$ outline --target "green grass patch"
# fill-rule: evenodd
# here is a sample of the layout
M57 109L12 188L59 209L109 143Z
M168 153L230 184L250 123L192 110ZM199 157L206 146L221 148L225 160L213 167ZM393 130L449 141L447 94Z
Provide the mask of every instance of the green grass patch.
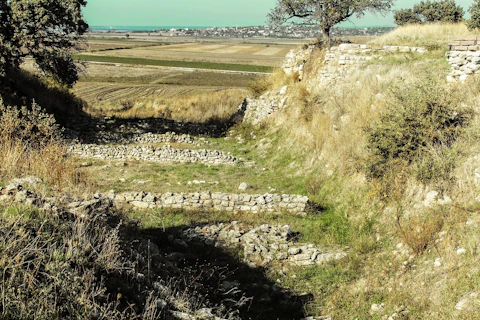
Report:
M82 61L90 61L110 63L119 63L137 65L148 65L172 67L207 69L218 70L240 71L251 72L264 72L268 73L272 72L273 68L268 66L261 66L238 64L220 63L196 61L161 60L138 58L103 56L79 54L75 54L72 58Z

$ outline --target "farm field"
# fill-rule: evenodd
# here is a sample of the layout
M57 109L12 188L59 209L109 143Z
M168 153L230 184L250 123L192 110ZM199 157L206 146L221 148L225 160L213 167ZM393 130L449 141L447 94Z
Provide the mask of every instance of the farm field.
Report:
M125 62L130 63L152 64L151 60L160 61L174 61L250 65L268 67L280 67L284 57L291 49L295 49L300 44L297 42L286 42L274 43L271 39L266 39L267 43L249 42L241 42L237 39L216 40L212 40L197 42L190 39L176 38L170 39L155 39L155 41L144 41L125 39L103 39L89 38L84 45L84 50L81 50L82 54L76 56L84 60L89 60L99 61L99 57L104 57L103 62L108 62L108 58L113 62L121 62L112 58L123 58L138 59L138 61ZM150 63L141 63L140 59L150 60ZM186 67L194 67L191 64Z
M189 44L142 47L128 49L122 49L97 52L93 55L98 56L120 57L127 58L138 58L154 60L196 61L205 62L240 64L264 66L279 67L291 47L287 46L280 46L252 44L242 44L238 45L224 44L215 45L209 44ZM90 53L84 54L89 55Z
M187 38L183 43L178 38L168 41L143 41L136 39L96 39L88 38L87 43L89 49L82 52L75 57L83 59L84 69L74 89L74 93L88 104L87 111L96 116L104 115L126 117L170 116L174 120L186 120L185 116L176 115L175 110L182 110L181 114L194 114L193 119L203 122L202 114L209 114L217 112L225 115L234 111L249 93L247 89L255 82L265 77L264 72L268 72L281 65L285 55L292 49L297 47L297 43L246 43L229 39L204 42L193 42Z

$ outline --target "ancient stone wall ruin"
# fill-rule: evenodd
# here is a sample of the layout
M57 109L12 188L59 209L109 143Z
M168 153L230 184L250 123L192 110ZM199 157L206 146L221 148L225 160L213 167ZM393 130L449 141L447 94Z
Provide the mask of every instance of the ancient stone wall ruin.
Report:
M194 210L204 209L235 212L272 213L290 212L300 214L305 214L311 204L308 197L298 195L280 194L243 194L213 193L208 191L197 193L169 193L158 194L139 192L128 192L115 194L110 197L115 198L115 203L124 204L129 204L135 207L144 209L163 208L168 208Z
M140 160L154 162L192 163L215 164L235 164L240 160L229 153L213 150L199 149L201 150L187 149L177 149L173 148L168 145L159 147L148 145L119 145L115 146L109 145L83 144L71 144L68 149L70 153L86 158L91 158L105 160Z
M448 63L451 65L451 71L447 77L447 81L451 82L458 81L465 81L469 76L474 74L480 70L480 39L476 37L472 38L452 41L450 44L450 51L446 54Z
M340 44L339 46L333 47L325 53L324 66L316 77L312 77L311 81L317 83L322 83L326 85L334 84L338 81L343 79L357 67L374 60L379 59L387 55L399 53L415 53L422 54L427 52L426 48L403 46L383 46L359 44Z
M424 48L419 47L397 46L383 46L352 44L340 44L327 51L324 57L323 66L316 72L312 74L306 74L306 66L313 58L315 46L308 46L297 51L293 50L288 53L282 67L283 71L289 76L293 76L299 81L303 81L307 83L307 87L318 86L325 86L334 85L345 78L358 67L376 59L381 59L385 56L400 53L404 53L422 54L428 51ZM241 107L246 109L244 121L254 124L257 124L287 106L287 93L288 87L284 86L279 90L268 92L256 99L246 99L246 108L244 103Z

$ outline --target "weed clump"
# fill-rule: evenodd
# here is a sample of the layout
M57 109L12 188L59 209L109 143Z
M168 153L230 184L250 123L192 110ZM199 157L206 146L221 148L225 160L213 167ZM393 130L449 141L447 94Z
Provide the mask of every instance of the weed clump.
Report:
M370 156L367 162L367 173L370 178L383 180L388 184L394 179L406 178L413 175L417 180L425 184L437 181L444 181L451 177L455 162L456 152L450 152L452 148L471 118L472 110L461 105L461 96L451 88L446 88L439 83L427 77L424 81L392 89L393 101L377 121L367 131L367 147L370 152Z

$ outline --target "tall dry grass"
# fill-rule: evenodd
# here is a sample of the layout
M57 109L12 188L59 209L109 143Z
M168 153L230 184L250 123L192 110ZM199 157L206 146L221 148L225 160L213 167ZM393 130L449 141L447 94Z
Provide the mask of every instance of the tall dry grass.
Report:
M80 177L76 172L73 162L67 155L67 149L61 139L60 127L55 122L54 116L44 113L38 105L33 102L32 109L5 106L0 101L0 179L4 180L31 175L41 178L46 183L61 189L73 186L80 182Z
M229 119L237 110L239 106L248 93L247 89L230 89L213 92L195 93L143 99L127 100L112 102L105 102L97 105L93 104L86 109L88 113L94 116L113 116L123 118L141 118L158 117L170 119L178 121L201 123L223 122Z
M376 38L370 41L369 44L386 45L395 45L424 46L428 47L430 46L447 45L449 41L460 38L463 38L471 36L480 35L479 31L470 31L464 23L440 23L438 24L413 24L399 27L384 35Z

